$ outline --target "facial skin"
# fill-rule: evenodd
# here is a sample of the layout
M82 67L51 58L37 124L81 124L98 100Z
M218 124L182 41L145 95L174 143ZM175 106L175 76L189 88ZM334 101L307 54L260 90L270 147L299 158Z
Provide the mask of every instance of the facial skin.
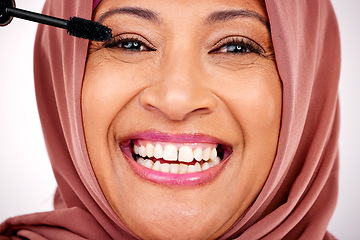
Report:
M229 0L168 1L164 0L103 0L94 12L94 20L99 20L113 30L113 35L125 40L120 44L107 44L113 47L104 47L103 43L95 42L90 43L82 92L82 106L85 136L90 160L99 183L111 207L130 230L143 239L212 239L223 235L254 201L263 187L275 158L280 127L282 100L282 87L274 58L269 28L256 17L231 14L224 18L209 18L214 12L246 10L255 12L267 20L266 10L263 1ZM231 154L220 174L211 182L194 186L172 186L150 182L135 174L119 146L132 135L146 131L170 134L201 134L221 140L231 149ZM156 19L139 16L139 11L105 14L111 10L124 7L145 9L155 13ZM233 52L237 46L242 47L246 52ZM134 43L141 43L140 47L134 47Z

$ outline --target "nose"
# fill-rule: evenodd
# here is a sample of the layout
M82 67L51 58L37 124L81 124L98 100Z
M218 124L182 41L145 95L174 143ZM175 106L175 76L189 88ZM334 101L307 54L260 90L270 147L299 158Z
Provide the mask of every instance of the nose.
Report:
M180 121L195 115L205 115L211 113L217 107L217 101L215 96L211 91L207 83L206 75L201 70L201 64L192 56L180 51L177 54L173 53L167 58L163 60L157 75L157 79L153 81L153 84L142 93L140 97L140 101L142 105L146 110L162 114L169 119L175 121Z

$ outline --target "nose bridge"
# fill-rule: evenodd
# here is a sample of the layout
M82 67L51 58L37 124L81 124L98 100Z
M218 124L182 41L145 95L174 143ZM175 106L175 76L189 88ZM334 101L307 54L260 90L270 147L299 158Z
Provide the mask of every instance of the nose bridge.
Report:
M202 83L201 74L201 70L199 62L196 55L184 47L180 48L174 49L164 59L163 63L162 63L160 80L162 83L164 90L167 89L167 93L182 92L181 96L184 97L190 94L199 89ZM174 95L174 96L180 97L180 96Z
M153 85L142 94L141 102L146 109L159 111L164 114L168 118L172 120L184 120L187 116L197 114L207 114L214 110L217 101L206 85L206 80L201 68L200 55L198 54L189 47L183 45L183 46L174 47L167 51L162 58L158 79L153 81Z

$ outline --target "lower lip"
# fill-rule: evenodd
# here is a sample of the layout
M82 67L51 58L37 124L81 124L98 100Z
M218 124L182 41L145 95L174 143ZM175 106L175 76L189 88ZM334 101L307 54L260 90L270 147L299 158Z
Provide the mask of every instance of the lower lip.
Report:
M195 186L207 184L212 182L222 171L227 163L230 156L226 156L219 164L204 171L193 173L182 174L166 173L158 171L153 170L145 167L135 162L135 161L132 157L130 147L120 147L125 156L125 158L136 175L148 181L158 184L166 185L171 186Z

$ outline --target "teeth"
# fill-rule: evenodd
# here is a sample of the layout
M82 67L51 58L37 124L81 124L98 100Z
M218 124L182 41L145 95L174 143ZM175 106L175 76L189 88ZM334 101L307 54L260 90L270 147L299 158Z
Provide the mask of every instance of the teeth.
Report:
M172 161L177 161L178 157L177 156L177 149L175 145L171 144L167 144L164 149L163 155L163 159L165 160Z
M203 151L203 160L207 161L210 157L211 151L211 150L209 147L207 148Z
M188 167L188 171L186 172L191 173L197 172L196 171L196 167L193 165L189 165Z
M179 164L179 173L182 174L188 173L188 165L184 164L180 163L182 164Z
M143 157L147 156L146 155L146 150L145 146L140 146L139 151L139 155Z
M212 161L215 163L219 157L217 151L216 147L208 147L204 149L198 147L193 150L190 145L183 145L178 150L176 144L167 144L159 143L155 144L149 143L144 144L139 146L137 145L133 145L133 152L137 155L141 156L143 158L147 157L148 158L164 159L164 160L176 162L177 161L188 163L193 162L194 160L198 162L205 161L211 162Z
M211 159L211 162L215 165L219 164L221 160L219 157L214 158L216 159Z
M156 161L154 164L152 169L156 171L160 171L160 167L161 165L160 161Z
M200 171L202 170L200 164L198 162L194 165L189 165L188 168L188 173L198 172L202 172Z
M149 143L146 145L146 155L149 157L153 157L154 155L154 145L153 145Z
M195 149L193 154L195 159L198 161L201 161L202 159L203 153L202 148L199 147Z
M152 169L154 163L152 162L154 161L149 160L145 160L144 163L145 163L144 166L148 168Z
M179 172L179 168L180 168L179 164L170 164L170 173L178 173Z
M163 149L161 145L160 144L156 144L154 150L154 157L158 159L161 158L163 158Z
M166 163L164 163L160 165L160 171L162 172L169 173L170 168L170 164Z
M217 152L216 148L213 148L211 151L210 158L211 160L215 160L217 157Z
M198 161L193 165L189 165L181 163L180 164L172 163L171 164L167 163L160 163L160 161L159 160L154 163L152 160L139 157L136 161L138 163L150 169L166 173L181 174L192 173L204 171L220 163L220 158L218 157L214 160L210 160L209 162L205 162L201 165Z
M204 171L210 168L209 164L210 163L206 162L202 165L202 169L201 167L202 171Z
M193 154L194 156L192 149L188 146L182 146L181 148L180 146L179 153L179 161L184 162L192 162L194 157Z
M134 145L134 152L135 154L139 154L139 147L136 145Z
M197 163L195 163L195 166L194 164L196 171L197 172L201 172L201 170L202 170L200 165L197 161Z
M138 158L137 160L137 164L138 163L142 165L144 165L144 161L146 161L142 158Z

